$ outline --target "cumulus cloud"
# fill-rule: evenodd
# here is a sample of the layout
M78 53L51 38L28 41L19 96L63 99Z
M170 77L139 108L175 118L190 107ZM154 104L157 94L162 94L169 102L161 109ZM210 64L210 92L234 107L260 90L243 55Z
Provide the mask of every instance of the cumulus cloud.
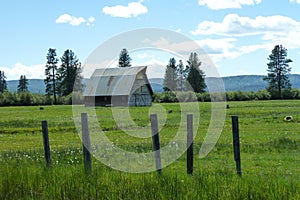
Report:
M261 0L199 0L198 3L201 6L206 6L210 9L215 10L225 9L234 8L242 8L243 5L249 6L250 5L260 4L263 1ZM296 0L298 1L300 0Z
M229 49L234 47L235 46L234 43L235 42L238 40L234 38L230 38L212 39L208 38L206 39L205 39L197 41L197 42L201 48L202 47L207 53L212 54L217 54L228 51Z
M85 24L88 26L92 26L93 24L96 20L94 17L89 17L88 20L89 21Z
M235 42L238 40L234 38L226 38L214 39L206 38L208 39L198 40L197 42L199 46L204 49L204 50L213 61L214 63L218 63L219 62L223 59L232 59L237 58L240 54L242 52L240 52L236 49Z
M105 6L102 10L103 13L110 16L115 17L127 18L136 17L139 15L147 13L148 11L147 6L146 8L143 4L142 6L142 1L138 2L132 2L127 4L129 5L125 6L121 5L111 6Z
M19 79L21 75L25 75L27 79L43 79L45 78L44 74L45 66L44 64L28 66L21 63L16 63L12 68L4 67L0 67L0 70L5 72L5 76L7 77L7 80L19 80Z
M231 60L254 52L261 51L270 52L276 44L281 44L290 50L300 48L300 43L299 39L300 31L300 22L288 17L279 15L269 16L258 16L254 18L246 17L242 17L236 14L230 14L225 16L221 22L211 21L202 21L195 30L191 32L194 35L198 35L211 37L212 36L218 39L212 39L208 38L203 40L199 40L198 43L209 55L216 64L223 62L225 60Z
M95 22L95 18L93 17L89 17L88 21L91 23Z
M88 26L92 24L95 20L95 18L93 17L88 18L88 20L84 19L86 18L80 17L75 17L68 14L64 14L60 15L56 20L56 23L64 23L69 24L73 26L78 26L82 24L82 23L86 23L87 26L88 24Z
M300 42L298 38L300 34L300 22L288 17L278 15L265 17L263 16L259 16L255 18L241 17L236 14L230 14L225 16L222 22L207 21L201 22L196 30L192 31L192 34L197 35L213 35L231 37L226 39L211 40L209 39L201 41L204 46L208 50L211 55L219 60L223 58L236 58L236 57L263 49L269 51L274 47L274 44L281 44L290 49L300 48ZM233 43L235 41L231 38L248 37L256 37L254 44L236 47Z
M237 45L238 41L236 38L224 38L214 39L206 38L208 39L198 40L197 42L205 51L213 61L214 63L218 63L223 61L224 59L226 60L230 59L235 59L243 55L252 53L253 52L260 50L265 50L270 51L274 47L274 43L270 42L267 42L259 44L244 45L240 46Z
M165 66L167 65L167 61L163 60L161 60L154 58L150 58L152 59L146 60L143 62L132 62L133 66L147 66L147 74L148 78L163 78L165 71Z
M300 4L300 0L290 0L291 3L296 3Z
M192 35L208 35L215 34L213 35L234 36L244 36L266 34L273 34L280 35L285 34L289 31L296 30L300 30L300 23L291 18L284 16L277 15L264 17L265 16L259 16L253 19L248 17L242 17L236 14L230 14L225 16L222 22L206 21L201 22L198 26L196 30L192 31Z

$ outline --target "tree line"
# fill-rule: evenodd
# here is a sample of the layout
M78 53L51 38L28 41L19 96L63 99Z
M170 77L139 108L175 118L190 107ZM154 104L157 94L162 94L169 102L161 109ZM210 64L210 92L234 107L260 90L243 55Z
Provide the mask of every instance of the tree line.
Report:
M77 102L75 103L84 103L81 93L84 86L82 82L82 68L81 63L73 51L69 49L65 50L61 58L59 59L56 52L56 49L52 48L49 48L46 57L45 73L45 77L44 82L46 87L45 91L46 95L40 94L35 94L31 93L28 89L28 80L25 75L21 75L19 81L17 93L7 91L7 86L6 77L3 71L0 71L0 105L4 106L27 105L71 104L72 104L72 94L76 96ZM119 59L119 67L131 67L131 62L130 64L131 59L127 50L125 48L120 52Z
M57 96L67 96L72 93L74 88L79 92L83 87L81 74L82 70L81 64L72 50L67 49L63 54L63 55L60 59L61 63L59 67L58 64L59 59L57 58L56 49L49 48L48 53L46 58L47 58L45 73L46 78L44 80L46 87L46 94L48 97L53 96L54 104L58 104Z
M195 101L204 102L210 102L213 98L215 102L216 101L244 101L267 100L271 100L273 99L271 94L266 90L262 90L255 92L251 91L247 92L243 91L234 91L222 93L211 93L207 92L201 93L195 93L191 91L177 91L173 92L169 91L161 93L155 93L153 102L162 103L186 102L197 102ZM291 100L300 100L300 90L294 88L292 89L283 93L282 99Z
M45 73L45 77L44 82L46 87L45 94L47 95L31 94L28 89L28 80L25 75L21 75L19 81L18 85L17 94L9 93L7 89L6 77L3 71L0 71L0 92L2 97L0 105L6 105L10 104L14 105L47 104L59 104L69 102L70 97L68 97L73 91L75 87L79 92L83 87L81 74L82 70L81 64L79 60L73 51L68 49L64 51L62 56L59 60L56 53L56 49L49 48L46 58ZM24 101L27 99L26 104ZM8 103L9 100L12 103ZM59 61L61 62L59 66Z
M234 93L233 98L230 92L226 93L227 97L227 100L252 100L257 99L261 100L270 99L299 99L299 90L293 89L289 79L289 75L291 71L291 67L288 65L293 61L287 57L287 49L281 45L275 45L275 46L268 58L267 69L267 76L262 79L268 82L268 86L265 91L260 91L256 93L252 92L250 93L238 91ZM163 87L165 94L160 95L156 95L157 101L173 102L173 99L176 103L176 98L173 98L170 92L183 91L191 91L201 94L197 95L202 97L197 99L201 101L203 100L201 93L206 93L205 74L200 68L201 62L196 53L191 53L186 65L185 68L181 59L177 65L175 58L170 58L168 65L166 67L164 78ZM262 92L267 95L261 96ZM183 93L176 93L178 94L183 95ZM189 96L189 92L185 94ZM209 98L203 98L207 100Z
M196 52L192 52L189 57L187 61L187 65L185 67L182 60L179 60L178 64L176 64L176 62L175 58L170 58L168 65L167 64L164 77L163 88L164 92L171 91L193 91L197 93L202 93L204 92L206 87L207 87L205 81L205 75L204 71L200 69L201 63Z
M65 50L61 58L57 58L56 49L49 48L46 58L45 73L45 77L44 82L46 86L46 95L33 94L28 91L28 81L25 75L20 76L17 93L10 93L7 89L6 77L3 71L0 71L0 105L33 105L56 104L71 104L72 100L71 96L72 92L80 92L83 88L81 72L82 72L82 66L74 52L70 49ZM176 61L175 58L170 58L165 70L163 86L164 93L154 95L154 101L159 102L178 102L177 94L180 100L187 101L210 101L210 94L206 91L205 76L205 72L200 68L202 64L196 52L192 52L184 67L183 60ZM256 100L279 99L300 99L300 91L292 88L289 79L289 74L292 68L288 65L293 61L287 57L287 49L281 45L275 45L268 58L267 69L267 76L263 79L268 82L268 86L265 91L251 92L243 92L239 91L233 92L226 92L226 98L228 101L239 100ZM118 65L120 67L131 67L131 59L126 48L120 51ZM190 94L191 92L196 92L196 97ZM75 87L77 91L73 91Z
M192 52L190 55L186 65L184 65L182 60L176 61L175 57L170 58L165 70L163 85L164 92L160 94L159 93L154 95L154 101L159 102L177 102L179 99L185 101L210 101L211 99L210 95L206 89L207 87L205 80L205 72L200 68L202 64L196 52ZM268 57L267 70L267 76L263 80L268 82L268 87L264 90L256 92L246 92L238 91L225 93L227 101L260 100L279 99L300 99L300 91L292 87L290 83L289 76L291 69L289 63L293 62L291 59L287 58L287 49L281 45L276 45ZM119 56L119 67L131 67L130 63L131 59L127 50L123 49ZM193 96L191 92L195 92L197 97Z

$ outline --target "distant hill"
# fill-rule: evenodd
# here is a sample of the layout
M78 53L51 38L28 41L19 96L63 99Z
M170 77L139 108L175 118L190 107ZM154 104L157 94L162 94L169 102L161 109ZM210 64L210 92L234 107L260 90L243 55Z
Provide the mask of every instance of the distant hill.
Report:
M267 81L262 81L265 76L261 75L242 75L240 76L234 76L224 77L222 78L224 83L225 89L227 91L254 91L264 90L268 85ZM293 88L295 88L300 89L300 75L294 74L290 76L290 84L291 82ZM214 81L215 78L207 78L206 80L208 84L209 82L210 81Z
M261 75L239 75L241 76L236 76L222 77L222 78L224 85L226 91L256 91L263 90L267 87L268 83L266 81L262 81L265 76ZM149 79L150 82L154 91L160 92L163 91L163 79L161 78L157 78L153 79ZM294 74L295 75L290 75L290 81L292 85L293 89L294 88L300 89L300 75ZM207 77L209 78L206 78L206 83L210 85L212 87L218 78Z
M40 79L28 79L28 88L30 92L40 94L44 94L45 92L45 87L44 80ZM17 87L19 83L19 81L17 80L9 80L11 81L7 81L7 84L8 90L12 92L16 92L17 91Z
M263 81L264 76L260 75L243 75L239 76L222 77L224 84L226 92L227 91L257 91L265 89L267 86L267 82ZM28 86L30 92L44 94L45 92L45 86L43 80L39 79L30 79L28 80L29 84ZM161 78L152 78L154 79L149 79L151 85L154 92L162 92L163 90L163 79ZM293 88L295 88L300 89L300 74L292 74L294 75L290 75L290 81L291 83ZM10 81L7 81L8 89L10 91L17 91L18 80L14 80ZM213 85L217 78L213 78L209 77L206 80L207 84Z

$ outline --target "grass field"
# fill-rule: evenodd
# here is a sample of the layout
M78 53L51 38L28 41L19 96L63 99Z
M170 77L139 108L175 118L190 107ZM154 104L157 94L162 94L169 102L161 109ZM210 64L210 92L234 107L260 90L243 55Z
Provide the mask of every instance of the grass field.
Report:
M210 103L200 103L200 121L195 140L194 149L195 158L194 165L194 172L192 176L186 174L186 158L185 154L164 169L160 176L155 172L135 174L117 171L110 168L94 158L91 173L84 173L81 141L74 124L71 106L45 106L43 111L36 107L0 107L0 199L300 199L300 101L252 101L250 102L229 102L230 107L227 111L224 128L216 146L205 158L200 159L198 155L210 121ZM128 151L137 152L150 152L152 148L152 138L138 138L126 135L122 129L115 122L110 108L97 108L96 112L99 122L107 137L117 146ZM166 121L160 132L162 146L166 146L173 138L177 130L180 117L180 109L178 104L158 104L167 111L172 110L171 114L165 113ZM238 115L240 124L242 177L236 175L232 149L231 115ZM41 129L41 120L48 120L52 166L50 170L45 167ZM149 107L129 108L133 121L141 127L149 126ZM293 116L293 121L289 122L284 121L284 116Z

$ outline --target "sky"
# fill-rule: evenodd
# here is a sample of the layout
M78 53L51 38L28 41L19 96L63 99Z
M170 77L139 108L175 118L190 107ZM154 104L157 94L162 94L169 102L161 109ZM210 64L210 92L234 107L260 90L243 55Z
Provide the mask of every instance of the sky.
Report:
M31 79L35 78L44 79L44 73L47 53L49 48L55 48L59 58L67 48L74 51L80 61L84 64L92 52L104 43L114 37L127 32L151 27L175 32L189 38L197 43L208 55L214 64L220 76L250 75L266 75L268 57L275 45L283 45L288 51L288 57L294 61L290 64L293 74L300 74L300 0L177 0L173 1L145 0L44 0L2 0L0 10L0 25L1 29L0 36L0 70L4 71L8 80L18 80L22 74ZM147 73L150 78L163 77L164 73L164 68L167 64L170 57L175 55L164 51L140 49L138 52L129 50L133 65L146 65L150 66ZM120 50L127 47L120 44Z

